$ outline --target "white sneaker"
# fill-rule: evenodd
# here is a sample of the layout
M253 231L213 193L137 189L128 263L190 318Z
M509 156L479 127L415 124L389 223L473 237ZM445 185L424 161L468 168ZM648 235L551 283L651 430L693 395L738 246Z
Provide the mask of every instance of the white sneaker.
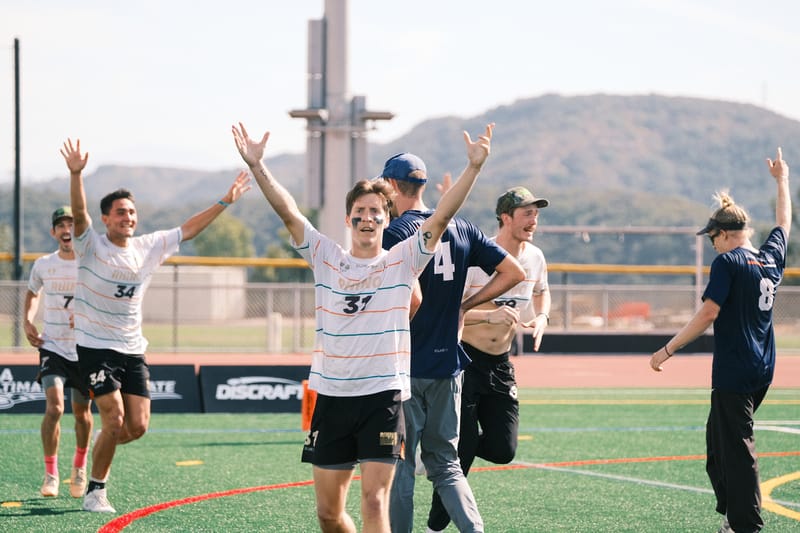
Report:
M86 488L87 479L86 474L86 468L73 467L71 472L70 485L70 495L74 498L79 498L83 496Z
M84 497L82 507L83 511L96 512L116 513L116 511L108 501L105 488L101 489L96 489L88 493Z
M426 476L427 472L426 468L421 458L421 446L417 446L415 456L415 475L420 476Z
M59 490L59 480L58 476L51 475L46 473L43 484L40 490L41 495L47 497L54 497L58 496Z

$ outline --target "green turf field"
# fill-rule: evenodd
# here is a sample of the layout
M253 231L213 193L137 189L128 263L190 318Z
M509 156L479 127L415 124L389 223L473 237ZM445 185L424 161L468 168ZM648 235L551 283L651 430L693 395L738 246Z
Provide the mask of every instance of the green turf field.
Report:
M489 532L715 532L722 519L713 512L714 502L704 470L704 424L708 408L708 391L692 389L626 390L522 390L521 431L515 469L497 469L479 460L469 478ZM80 500L71 499L64 483L60 497L44 499L37 494L42 475L39 415L0 415L0 532L70 532L105 531L146 532L317 531L310 466L298 462L302 440L299 415L153 415L150 432L139 441L118 448L108 487L110 501L119 512L115 515L80 512ZM762 483L771 483L769 490L774 503L764 513L767 531L783 532L800 531L800 389L774 389L757 414L757 438ZM431 490L429 481L417 476L415 531L424 531ZM63 430L60 466L62 480L68 478L74 440L69 418ZM348 509L359 525L359 484L353 483ZM197 502L180 502L196 496Z

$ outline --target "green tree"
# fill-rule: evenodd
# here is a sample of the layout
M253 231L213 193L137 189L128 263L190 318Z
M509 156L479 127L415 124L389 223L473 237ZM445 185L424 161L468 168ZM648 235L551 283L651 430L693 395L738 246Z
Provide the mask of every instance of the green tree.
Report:
M253 242L253 232L239 219L227 213L222 213L216 220L193 240L194 248L198 256L221 257L253 257L255 253Z

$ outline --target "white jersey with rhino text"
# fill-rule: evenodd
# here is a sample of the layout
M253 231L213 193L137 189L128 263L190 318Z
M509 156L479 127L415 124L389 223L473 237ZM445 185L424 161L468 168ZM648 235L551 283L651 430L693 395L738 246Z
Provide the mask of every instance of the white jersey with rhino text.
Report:
M70 324L70 318L73 313L73 304L77 274L77 261L60 258L57 251L39 258L34 262L29 280L28 289L31 293L38 294L42 293L40 308L42 312L43 328L41 334L43 342L42 349L55 353L70 361L74 362L78 360L75 344L74 331Z
M519 310L521 322L529 322L535 318L532 302L532 296L548 290L547 266L544 255L538 247L528 242L524 242L521 253L517 258L525 273L525 279L494 299L494 303L498 305L508 305ZM472 267L468 270L467 281L465 285L464 300L479 291L492 278L480 268ZM496 241L496 236L490 240Z
M434 254L426 249L419 231L373 258L363 259L357 258L317 230L305 219L304 242L294 247L311 266L315 274L316 339L308 386L327 396L362 396L389 390L400 390L402 400L410 398L410 331L409 310L412 288L416 279Z
M105 234L100 235L90 227L81 235L74 238L74 246L78 261L78 271L75 295L75 337L78 345L98 349L109 349L126 354L144 354L148 343L142 333L142 302L153 273L165 260L178 251L182 236L180 227L129 238L127 247L119 247L112 243Z

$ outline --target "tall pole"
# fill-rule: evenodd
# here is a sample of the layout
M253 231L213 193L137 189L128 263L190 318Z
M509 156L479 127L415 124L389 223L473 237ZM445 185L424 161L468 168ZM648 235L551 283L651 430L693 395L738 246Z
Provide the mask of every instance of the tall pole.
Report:
M20 47L19 38L14 38L14 72L15 94L15 175L14 198L14 252L15 256L13 278L19 282L22 278L23 263L22 256L22 210L21 187L21 142L20 83L20 62L19 53ZM19 293L15 301L15 309L13 325L13 346L20 346L21 330L21 312L20 305L22 297Z
M348 86L348 0L325 0L325 11L323 20L311 21L309 25L308 64L308 91L307 108L289 111L290 117L305 119L307 123L307 153L306 207L320 209L317 225L328 236L346 248L350 245L349 229L345 224L344 195L357 180L377 175L379 168L370 174L366 167L366 136L368 122L393 118L393 113L367 110L364 96L351 97Z

